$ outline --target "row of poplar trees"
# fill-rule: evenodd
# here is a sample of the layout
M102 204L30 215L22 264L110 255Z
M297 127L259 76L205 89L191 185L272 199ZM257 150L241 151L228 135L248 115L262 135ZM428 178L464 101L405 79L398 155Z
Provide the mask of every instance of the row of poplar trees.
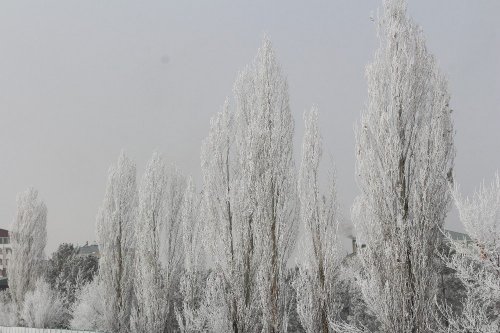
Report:
M97 235L101 255L97 282L80 294L74 312L74 326L87 325L112 333L164 333L175 329L184 332L286 332L290 330L290 313L296 313L303 330L309 332L498 332L498 314L500 263L486 264L485 259L499 257L499 248L500 182L481 190L473 200L462 200L455 194L464 223L482 250L482 262L473 250L454 245L457 255L447 264L459 273L466 290L462 316L436 301L440 260L438 249L443 239L441 231L455 193L453 189L454 133L446 80L426 46L422 30L407 16L405 0L385 0L383 13L378 19L379 48L367 69L368 103L355 130L356 177L360 192L353 205L352 216L359 242L365 245L347 267L339 244L338 229L341 218L336 197L334 171L330 172L325 185L320 174L322 143L316 107L304 114L305 127L300 167L296 170L293 155L294 122L290 111L287 81L278 63L269 40L265 38L253 62L240 72L234 85L234 98L226 100L221 111L212 118L208 136L203 142L201 154L202 186L201 191L158 153L154 154L139 182L136 178L136 166L123 154L110 170L104 200L97 219ZM356 287L373 324L345 320L342 314L342 286L348 280ZM291 256L297 247L301 253L297 271L290 275ZM481 214L483 205L489 207L488 214ZM486 285L478 295L482 280ZM487 293L491 300L480 300Z

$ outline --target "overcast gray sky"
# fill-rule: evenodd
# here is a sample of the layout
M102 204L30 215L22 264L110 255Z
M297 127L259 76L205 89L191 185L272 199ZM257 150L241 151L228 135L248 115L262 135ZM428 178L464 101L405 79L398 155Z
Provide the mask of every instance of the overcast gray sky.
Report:
M365 66L371 60L377 43L374 23L369 19L381 4L381 0L283 1L190 1L58 0L30 1L17 0L0 2L0 227L10 228L15 212L15 195L29 186L35 186L48 206L48 255L62 242L81 243L94 240L95 215L103 197L108 169L123 148L137 164L140 174L154 150L159 150L200 183L200 143L208 131L210 117L219 110L226 96L230 96L237 72L253 59L264 33L269 35L289 81L291 104L296 123L296 148L302 137L302 113L314 103L318 106L326 151L332 154L337 165L338 191L346 216L357 191L354 179L354 143L353 128L366 101ZM467 194L485 178L489 180L500 166L500 0L409 0L409 13L424 29L429 46L449 79L456 130L456 177ZM450 222L455 230L461 228L452 216Z

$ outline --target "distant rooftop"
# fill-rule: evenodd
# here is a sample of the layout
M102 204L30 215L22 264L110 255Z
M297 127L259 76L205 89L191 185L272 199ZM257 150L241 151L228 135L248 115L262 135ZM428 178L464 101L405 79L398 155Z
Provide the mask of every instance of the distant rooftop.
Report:
M93 244L89 245L87 244L80 247L79 247L77 251L78 255L98 255L99 253L99 249L97 244Z
M9 237L9 231L5 229L1 229L0 227L0 237Z
M444 232L447 236L448 236L453 240L457 241L461 241L472 242L472 240L468 234L458 232L445 229Z

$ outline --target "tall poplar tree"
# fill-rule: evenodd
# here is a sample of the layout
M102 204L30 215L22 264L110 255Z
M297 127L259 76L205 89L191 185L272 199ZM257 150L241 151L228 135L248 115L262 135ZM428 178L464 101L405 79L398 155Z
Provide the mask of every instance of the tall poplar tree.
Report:
M155 152L152 158L148 164L140 186L139 195L138 221L135 228L136 238L135 277L134 284L137 301L132 312L131 324L132 332L137 333L163 333L169 330L173 320L173 297L174 288L179 279L179 274L182 263L182 234L181 211L186 183L185 179L175 167L169 167L162 156Z
M202 149L202 166L204 178L204 197L209 228L217 237L211 245L217 267L217 275L208 280L212 285L215 308L213 317L218 322L212 325L222 331L245 332L284 332L287 328L290 295L285 279L287 262L294 245L297 220L297 201L293 157L293 140L294 125L289 106L288 87L269 40L265 38L254 61L241 72L234 85L235 109L231 111L229 103L225 103L224 110L212 119L212 127Z
M353 209L353 219L357 229L359 243L367 244L359 253L363 269L360 280L364 298L369 308L376 316L384 332L404 332L419 333L432 331L438 267L436 259L436 249L441 239L440 229L443 225L450 203L449 183L452 179L452 170L455 152L453 141L454 135L446 80L439 70L435 59L428 51L422 31L407 15L407 6L405 0L386 0L379 27L380 44L372 64L367 68L368 90L367 108L356 131L356 176L360 192Z
M115 166L110 167L104 199L97 217L97 238L100 252L99 267L99 278L102 282L104 306L104 317L106 329L110 332L116 333L128 332L130 328L130 319L133 296L135 242L134 229L137 222L137 201L136 168L132 161L122 152Z
M322 141L319 126L317 109L313 108L310 112L304 113L305 131L302 146L302 159L299 173L298 188L300 203L300 219L304 229L304 235L301 245L304 250L305 262L300 265L297 278L293 283L297 294L297 311L301 323L306 332L311 333L318 332L327 333L331 331L329 322L338 319L340 313L339 292L339 277L341 261L337 233L340 220L340 215L336 195L334 174L331 172L326 195L321 195L319 168L322 155Z
M8 274L9 280L9 289L14 305L17 324L20 324L20 313L22 309L25 296L28 291L33 291L37 280L42 272L42 262L45 258L45 250L47 233L46 231L47 209L44 203L38 196L38 191L32 188L28 188L25 192L19 194L17 198L17 210L10 235L10 239L12 248L12 257L9 262Z

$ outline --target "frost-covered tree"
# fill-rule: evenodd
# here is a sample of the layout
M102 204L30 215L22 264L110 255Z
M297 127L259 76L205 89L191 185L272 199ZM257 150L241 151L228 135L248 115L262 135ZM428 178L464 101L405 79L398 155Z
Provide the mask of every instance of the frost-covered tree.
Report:
M360 244L367 244L358 253L363 266L359 278L363 295L368 307L379 321L383 332L428 332L432 330L438 269L436 250L441 239L440 231L451 202L448 186L451 179L454 156L453 131L446 80L440 72L433 56L428 52L422 30L407 17L405 0L385 0L379 31L380 44L373 63L367 68L368 96L367 108L356 131L356 177L361 192L352 210Z
M206 326L206 322L204 298L204 289L206 281L205 266L203 243L203 226L200 214L200 203L199 196L195 193L195 189L191 178L189 178L184 197L183 206L181 215L184 262L183 272L180 282L180 292L182 296L182 304L180 308L176 308L176 316L180 331L186 333L202 332Z
M137 200L136 169L134 164L122 152L116 165L109 169L108 179L104 199L97 216L96 228L100 254L99 267L99 278L102 282L105 313L106 330L115 333L121 333L128 332L130 328L130 319L133 295L134 267L134 230L137 218Z
M289 105L288 85L276 58L269 39L265 38L253 63L242 72L235 85L236 110L239 122L240 160L242 171L241 189L244 193L241 199L243 218L252 222L254 250L260 261L257 276L257 284L260 296L260 304L262 327L263 332L286 332L287 328L290 300L289 289L286 283L286 265L295 244L297 220L297 207L296 184L293 157L293 140L294 124Z
M341 310L339 300L339 280L341 259L337 242L337 233L340 215L336 198L334 177L332 173L327 195L322 197L320 187L319 167L322 154L322 143L318 120L318 110L314 108L309 112L304 114L305 126L305 132L302 145L302 158L299 175L298 190L300 201L300 215L305 233L302 244L304 250L305 262L300 265L298 277L293 283L297 294L297 311L303 328L310 333L319 332L328 333L330 329L329 322L338 319Z
M97 274L98 268L98 258L90 255L84 256L78 256L78 249L71 244L64 243L59 246L48 261L45 274L46 280L51 286L55 290L63 297L67 306L71 307L75 300L75 296L78 290L84 285L92 281Z
M162 333L168 329L171 318L173 291L179 276L180 267L182 263L182 228L180 215L186 183L185 179L175 167L168 167L162 156L155 153L147 167L141 183L139 194L139 214L136 228L135 293L137 301L131 320L132 331L139 333Z
M34 290L30 290L26 293L21 313L21 317L25 326L36 328L58 328L65 325L64 321L66 320L68 311L63 299L55 290L51 289L50 284L41 278L36 281Z
M448 267L454 270L457 276L465 287L466 295L463 301L461 314L453 313L450 307L442 308L446 321L440 326L440 332L450 332L464 333L468 332L491 333L500 331L500 177L498 173L490 186L482 185L472 198L463 198L456 187L454 194L455 202L459 212L460 219L473 242L465 242L449 239L453 253L447 262Z
M27 292L34 289L36 281L41 274L42 266L42 262L45 256L47 208L43 202L39 199L37 190L30 188L17 196L17 211L10 235L11 237L12 255L8 272L9 280L9 289L15 309L18 323L20 319L20 314L24 301L24 297Z
M203 197L203 214L207 227L206 243L209 256L214 260L214 272L207 281L207 314L208 325L212 331L225 332L256 332L260 323L258 299L256 282L257 266L257 260L254 254L253 228L252 219L244 219L243 208L242 170L238 157L240 142L235 142L236 123L234 113L230 109L227 100L222 111L212 118L209 135L203 142L201 157L204 188Z
M102 296L104 292L104 287L102 282L97 278L91 282L83 286L76 294L76 300L72 308L72 319L70 323L71 328L77 330L95 331L102 332L106 329L104 300Z
M340 285L337 290L338 293L342 301L342 309L339 319L330 321L331 325L335 326L334 332L338 332L340 327L345 326L350 329L345 330L346 333L351 331L353 327L361 327L366 332L378 332L378 323L372 314L368 310L358 283L357 282L357 274L359 271L359 260L353 255L349 255L344 258L340 272ZM345 331L340 328L341 333Z
M64 243L59 245L56 251L52 253L52 254L48 261L45 274L46 278L46 281L50 283L53 288L56 287L57 281L60 274L65 271L68 264L74 257L76 253L76 250L73 244Z
M231 112L226 101L223 111L212 119L209 137L205 140L202 151L202 163L207 220L214 239L212 249L216 265L216 273L209 281L216 284L207 286L217 301L210 302L220 307L218 313L228 315L215 317L225 322L213 325L236 332L277 332L286 331L289 306L288 289L285 282L286 264L295 241L296 211L296 195L293 162L293 124L288 101L287 83L277 62L269 40L265 38L254 62L239 75L234 88L236 104L235 111ZM223 292L224 297L216 293Z

